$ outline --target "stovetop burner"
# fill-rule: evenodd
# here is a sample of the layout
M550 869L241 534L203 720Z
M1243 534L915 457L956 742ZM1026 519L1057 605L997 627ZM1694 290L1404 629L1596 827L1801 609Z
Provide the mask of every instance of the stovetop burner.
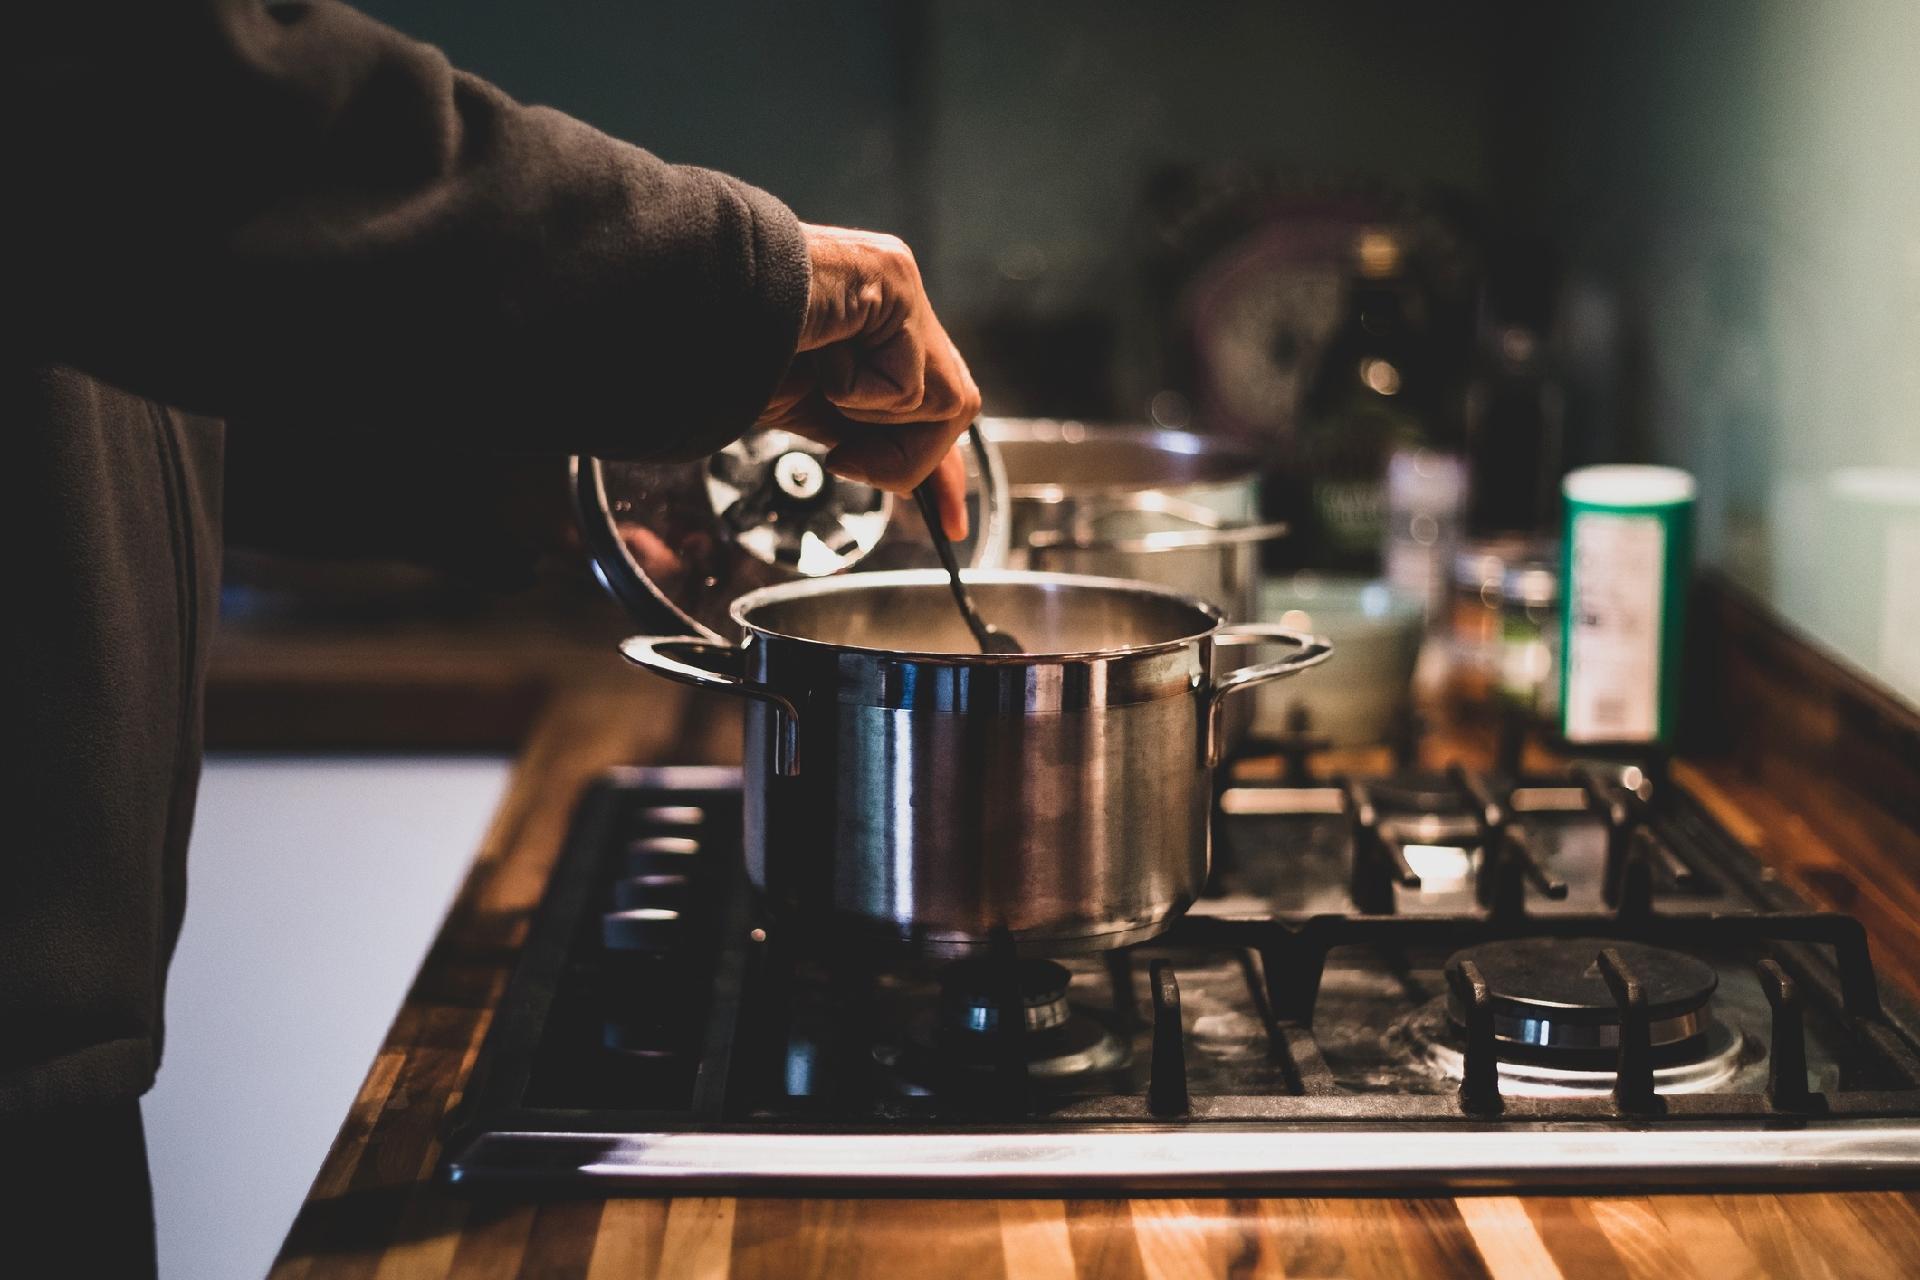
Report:
M922 1096L937 1093L978 1100L1007 1077L1048 1085L1122 1067L1129 1061L1128 1044L1116 1033L1109 1015L1074 1006L1068 1001L1071 971L1053 961L974 959L947 964L941 972L936 1007L930 1008L910 990L900 993L908 1007L904 1036L893 1038L877 1028L873 1059L894 1074L894 1084L904 1092ZM1023 1014L1019 1028L1010 1031L1005 1013L1017 1004Z
M1068 1018L1067 992L1071 976L1064 966L1045 960L1017 961L1005 966L987 958L951 963L941 975L941 1004L944 1027L955 1032L984 1035L995 1032L1001 1025L1001 1003L1016 1000L1023 1007L1025 1029L1036 1033L1064 1023Z
M1617 1086L1622 1026L1622 1009L1604 971L1603 954L1638 983L1644 998L1652 1085L1658 1094L1671 1095L1737 1088L1764 1059L1764 1044L1742 1028L1762 1022L1753 1000L1733 1000L1725 1017L1716 1016L1713 999L1719 980L1713 967L1685 952L1620 939L1531 937L1490 941L1456 951L1444 962L1447 973L1470 968L1486 985L1500 1091L1509 1097L1606 1096ZM1389 1037L1456 1085L1465 1079L1470 1014L1461 997L1470 984L1455 982L1446 996L1428 1002L1392 1030ZM1764 1079L1746 1079L1748 1087L1764 1086Z
M1765 1044L1711 1018L1681 1051L1671 1052L1658 1059L1651 1072L1653 1087L1661 1097L1750 1089L1765 1089ZM1598 1054L1518 1055L1501 1046L1495 1072L1502 1095L1507 1098L1608 1097L1618 1084L1613 1059ZM1407 1045L1411 1060L1427 1063L1439 1076L1457 1086L1467 1075L1464 1029L1449 1015L1444 998L1423 1007L1389 1032L1389 1043Z
M1878 991L1862 925L1841 913L1809 911L1669 778L1579 768L1522 777L1454 768L1445 773L1286 786L1230 781L1215 818L1216 874L1208 893L1162 937L1105 956L935 965L824 947L760 915L743 873L739 774L714 770L624 770L588 793L466 1089L461 1131L448 1140L450 1177L463 1184L589 1181L660 1192L821 1187L984 1191L1200 1187L1329 1190L1823 1183L1920 1178L1920 1014Z
M1711 966L1683 953L1624 940L1536 938L1495 940L1462 950L1450 958L1447 966L1474 963L1489 986L1496 1040L1502 1057L1568 1065L1610 1066L1620 1044L1621 1011L1602 970L1601 953L1610 947L1639 981L1645 994L1651 1048L1668 1060L1677 1060L1700 1045L1708 1027L1708 1005L1719 980ZM1448 1017L1464 1032L1468 1015L1456 992L1448 997Z

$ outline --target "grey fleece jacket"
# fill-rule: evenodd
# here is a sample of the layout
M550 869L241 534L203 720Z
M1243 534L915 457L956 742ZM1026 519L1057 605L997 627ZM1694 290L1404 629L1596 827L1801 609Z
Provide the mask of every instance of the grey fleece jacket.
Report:
M688 457L716 449L748 426L787 369L806 303L808 264L796 219L769 195L709 171L670 165L553 111L520 105L416 43L331 0L266 7L254 0L119 0L105 4L22 6L0 57L0 130L9 195L0 204L0 296L11 344L0 352L0 519L11 569L0 631L0 1114L134 1097L150 1086L161 1052L164 975L184 911L185 855L200 761L201 677L216 610L224 436L269 442L285 462L366 446Z

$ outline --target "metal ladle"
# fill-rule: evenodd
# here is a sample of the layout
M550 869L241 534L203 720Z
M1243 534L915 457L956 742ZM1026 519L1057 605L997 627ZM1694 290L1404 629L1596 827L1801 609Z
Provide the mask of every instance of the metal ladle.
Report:
M1016 637L982 618L961 575L955 551L943 525L934 488L934 479L930 477L915 488L914 495L935 550L947 574L950 588L964 621L983 654L1018 654L1026 649ZM978 449L978 427L976 423L969 428Z

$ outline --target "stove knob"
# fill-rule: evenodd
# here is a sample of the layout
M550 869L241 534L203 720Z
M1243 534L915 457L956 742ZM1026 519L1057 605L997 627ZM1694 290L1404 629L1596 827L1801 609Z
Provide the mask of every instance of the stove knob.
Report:
M602 917L603 945L610 950L662 954L675 949L682 935L682 916L678 910L664 907L640 907L605 913Z
M696 828L705 823L706 813L702 807L691 805L665 805L644 809L637 815L639 823L644 827L651 829Z
M685 905L691 879L686 875L661 873L635 876L616 882L614 889L614 904L620 911L648 907L664 907L678 910Z
M690 874L695 866L701 847L697 840L678 836L654 836L633 841L628 845L625 856L626 874L630 876L641 876L655 874Z

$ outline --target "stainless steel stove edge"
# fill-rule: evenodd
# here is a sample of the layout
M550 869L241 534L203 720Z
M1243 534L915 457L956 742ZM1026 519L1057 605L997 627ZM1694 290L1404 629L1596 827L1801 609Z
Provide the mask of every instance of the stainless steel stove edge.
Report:
M1745 1187L1904 1185L1920 1184L1920 1134L1909 1121L1814 1121L1798 1127L1754 1129L1576 1125L1426 1129L1338 1126L1273 1129L1109 1129L1070 1133L995 1132L931 1133L660 1132L642 1133L498 1132L477 1136L446 1167L454 1185L475 1190L564 1181L660 1195L699 1189L771 1192L812 1189L894 1194L946 1190L980 1194L1039 1194L1076 1189L1264 1188L1279 1191L1534 1191L1625 1186L1669 1190Z

